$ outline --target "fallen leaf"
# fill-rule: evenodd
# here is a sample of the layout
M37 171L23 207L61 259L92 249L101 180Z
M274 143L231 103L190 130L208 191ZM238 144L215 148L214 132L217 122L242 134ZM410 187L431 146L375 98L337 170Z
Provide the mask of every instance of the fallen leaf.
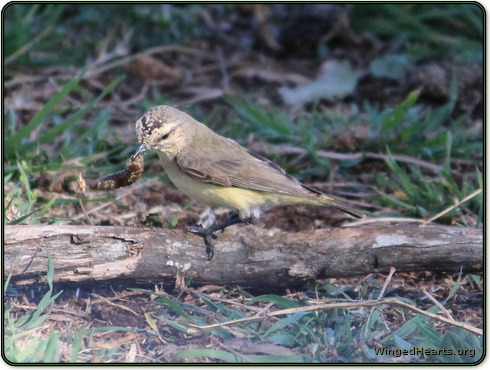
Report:
M317 79L309 83L293 88L280 88L279 92L285 102L290 105L301 105L322 99L337 97L341 98L350 95L354 90L357 84L358 79L349 62L347 61L340 61L332 60L324 63Z

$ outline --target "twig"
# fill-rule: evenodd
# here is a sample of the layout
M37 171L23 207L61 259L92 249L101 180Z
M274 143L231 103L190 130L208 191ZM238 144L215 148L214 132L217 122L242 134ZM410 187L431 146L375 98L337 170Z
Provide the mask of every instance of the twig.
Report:
M87 72L84 77L87 79L98 75L109 70L129 63L135 59L143 55L149 55L164 52L178 52L188 54L201 55L205 54L206 58L213 59L216 57L208 53L205 53L200 50L188 47L173 45L162 45L164 46L153 47L139 53L133 54L129 56L121 58L106 64L102 64L98 61L87 68ZM9 88L22 83L33 83L39 81L46 80L45 76L27 76L4 82L4 88ZM67 74L62 74L56 77L60 80L72 79L76 74L65 73Z
M400 306L437 320L466 329L479 335L483 335L483 330L476 327L428 312L394 298L386 298L388 299L376 300L371 300L321 304L281 310L266 313L264 316L256 317L257 316L238 319L216 324L201 326L192 324L188 324L194 329L187 330L191 333L200 330L207 330L239 323L253 321L274 316L292 314L298 312L307 312L319 310L345 308L345 309L363 307L373 307L385 304L391 304Z
M394 267L390 267L390 271L380 292L378 296L378 300L379 300L383 297L385 290L386 292L387 287L391 281L392 278L396 270Z
M83 202L82 198L79 194L77 197L79 202L79 204L86 218L90 223L92 226L96 226L95 225L89 214L85 208Z
M357 221L350 222L342 225L342 227L346 227L357 226L365 224L370 224L380 222L406 222L421 223L425 222L425 220L416 218L406 218L388 217L372 218L368 218L367 216L367 218Z
M53 24L49 26L45 29L45 30L38 34L29 42L12 54L4 60L4 66L5 66L11 63L20 56L25 53L44 37L54 28L54 24Z
M424 288L422 288L423 293L437 306L438 306L441 311L444 312L449 319L454 320L454 319L447 309L438 301Z
M87 314L80 313L60 308L52 307L51 306L50 311L55 312L71 315L79 317L87 317ZM28 311L32 310L36 310L39 306L38 305L30 304L21 304L13 302L8 303L12 306L10 307L22 309Z
M421 226L424 226L438 218L447 213L461 204L467 201L482 192L482 189L479 189L474 192L452 206L444 210L432 217L428 220L423 222Z
M383 297L385 290L386 292L387 287L391 281L392 277L396 270L394 267L390 267L390 271L377 298L379 300ZM376 307L372 307L367 319L369 321ZM365 334L367 337L367 333L369 329L370 325L366 325L365 328Z
M140 316L140 315L131 309L123 305L119 304L117 304L102 296L95 293L92 293L92 296L103 301L108 304L121 309L129 312L135 315L136 316Z
M99 67L98 64L93 64L91 71L90 68L87 72L86 77L92 77L100 74L114 68L127 64L132 61L144 55L149 55L158 53L163 52L178 52L190 54L198 54L202 55L204 53L202 51L193 48L175 45L164 45L147 49L139 53L133 54L131 55L106 64ZM215 59L213 55L206 54L207 57Z
M222 343L218 342L218 346L232 353L243 360L247 363L251 363L253 362L251 359L235 350L234 349L229 347Z
M317 156L327 158L341 160L364 159L368 158L385 160L390 158L387 154L369 153L341 153L319 150L316 153ZM411 163L427 169L435 173L439 173L443 168L443 166L433 164L419 159L404 155L391 155L391 158L400 162ZM285 145L277 145L272 147L273 150L281 154L302 154L307 153L306 149Z
M257 312L254 316L258 316L259 317L265 314L274 304L274 302L271 302Z
M111 200L87 211L86 210L84 214L79 214L75 216L71 219L76 220L77 220L89 215L102 209L112 204L116 201L121 199L128 195L128 194L127 190L125 192ZM145 185L142 183L135 185L132 187L132 191L140 187L142 187Z
M92 226L96 226L95 225L85 208L83 202L84 193L86 192L86 183L82 176L80 172L79 171L77 178L77 190L76 194L80 205L83 212L88 220Z
M223 91L228 92L230 91L229 77L228 75L227 68L227 64L224 57L223 53L222 48L218 47L216 53L217 53L217 57L219 64L220 71L222 76L222 81Z

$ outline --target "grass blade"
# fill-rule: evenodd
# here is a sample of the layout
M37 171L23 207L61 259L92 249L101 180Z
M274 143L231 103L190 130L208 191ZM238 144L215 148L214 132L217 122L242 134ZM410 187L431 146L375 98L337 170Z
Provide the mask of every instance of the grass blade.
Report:
M79 84L83 77L83 74L67 82L59 92L49 100L43 108L34 115L27 125L16 131L5 143L4 153L7 159L14 159L16 151L18 151L21 146L23 140L45 120L47 116L53 112L54 108L70 94Z
M388 131L394 128L400 124L404 118L407 110L415 104L419 97L421 90L416 90L411 92L405 100L393 110L393 111L384 121L381 126L381 131L384 132Z

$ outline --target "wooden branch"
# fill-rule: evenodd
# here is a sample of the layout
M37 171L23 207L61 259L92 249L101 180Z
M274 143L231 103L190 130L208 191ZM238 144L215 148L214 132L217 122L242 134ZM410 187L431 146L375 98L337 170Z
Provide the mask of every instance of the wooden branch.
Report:
M115 227L52 225L17 225L5 227L4 250L4 277L12 273L12 281L23 284L45 279L48 251L53 258L55 270L55 281L100 281L112 279L128 279L135 282L174 284L176 279L191 277L194 284L237 284L243 287L280 288L296 286L315 278L352 276L374 272L388 272L392 265L398 272L423 270L480 272L483 264L483 241L482 230L462 227L403 225L369 226L317 230L306 232L291 233L277 230L268 230L252 226L233 227L220 234L215 242L216 252L213 261L207 261L203 239L194 235L186 235L180 230L150 229L127 227Z

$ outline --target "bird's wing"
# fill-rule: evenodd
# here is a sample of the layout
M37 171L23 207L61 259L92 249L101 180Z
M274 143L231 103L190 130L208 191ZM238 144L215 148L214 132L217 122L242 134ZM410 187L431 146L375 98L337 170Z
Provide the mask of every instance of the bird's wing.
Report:
M219 146L205 145L200 145L199 149L193 148L185 148L176 158L176 162L180 169L196 180L222 186L232 186L254 190L304 196L310 195L310 190L302 186L300 182L288 174L280 167L267 159L244 148L232 140L226 138L226 142L221 142Z

